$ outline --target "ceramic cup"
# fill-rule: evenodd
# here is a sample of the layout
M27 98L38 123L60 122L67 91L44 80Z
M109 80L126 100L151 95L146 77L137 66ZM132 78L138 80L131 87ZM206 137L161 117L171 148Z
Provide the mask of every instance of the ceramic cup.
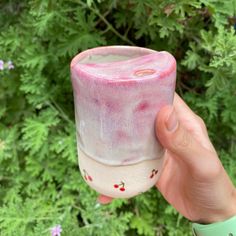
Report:
M159 52L145 48L126 46L108 46L90 49L83 52L74 57L71 63L71 77L73 88L74 96L77 142L80 171L88 185L99 193L115 198L129 198L146 191L150 188L157 182L162 166L164 150L158 141L155 134L155 119L160 108L173 102L176 76L176 62L174 58L170 53L163 51Z

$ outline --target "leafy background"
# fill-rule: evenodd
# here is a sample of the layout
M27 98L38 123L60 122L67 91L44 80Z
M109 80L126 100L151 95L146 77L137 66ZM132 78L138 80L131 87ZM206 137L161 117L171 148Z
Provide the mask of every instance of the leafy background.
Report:
M96 203L97 194L86 186L78 170L77 161L72 88L70 83L69 64L73 56L85 49L103 45L135 45L169 51L177 58L178 67L177 91L195 112L202 116L208 127L210 136L224 165L235 184L236 182L236 50L235 21L236 1L200 0L129 0L125 1L111 0L64 0L32 1L3 0L0 4L0 59L5 61L12 60L15 68L11 70L5 69L0 71L0 236L13 236L50 235L50 227L60 224L63 230L61 235L79 236L120 236L124 235L165 236L191 236L190 223L170 207L155 188L130 200L116 200L108 206L101 206Z

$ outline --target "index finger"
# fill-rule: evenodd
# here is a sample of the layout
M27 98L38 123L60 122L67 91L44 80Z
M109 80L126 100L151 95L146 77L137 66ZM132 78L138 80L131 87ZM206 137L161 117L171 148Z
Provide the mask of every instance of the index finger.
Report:
M103 195L99 195L97 201L102 204L107 204L112 202L113 198L112 198L108 196Z

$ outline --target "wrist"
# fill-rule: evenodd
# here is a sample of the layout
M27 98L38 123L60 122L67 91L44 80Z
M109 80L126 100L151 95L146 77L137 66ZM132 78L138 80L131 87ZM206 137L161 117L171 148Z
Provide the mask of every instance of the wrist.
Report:
M228 199L226 203L226 207L224 209L220 210L216 211L218 212L213 212L209 214L208 215L207 217L203 219L196 223L205 224L210 224L218 222L222 222L229 219L230 218L234 216L236 216L236 189L234 189L231 194L230 198Z
M219 214L214 221L211 222L211 223L224 221L236 215L236 189L233 189L230 197L228 201L227 202L227 207L224 209L223 210L221 214L219 212Z
M229 201L228 207L225 212L226 213L222 214L220 221L223 221L228 219L234 216L236 216L236 190L235 188L232 192L232 199L231 204Z
M196 236L227 236L225 235L230 236L236 235L236 216L234 216L224 221L210 224L206 225L199 224L195 223L192 224L193 235Z
M215 212L211 212L213 213L208 215L210 216L204 221L205 225L203 224L193 223L192 225L193 235L196 236L213 236L217 235L221 236L225 235L236 235L236 189L233 189L233 190L228 199L226 199L226 207L220 213L218 210L218 214Z

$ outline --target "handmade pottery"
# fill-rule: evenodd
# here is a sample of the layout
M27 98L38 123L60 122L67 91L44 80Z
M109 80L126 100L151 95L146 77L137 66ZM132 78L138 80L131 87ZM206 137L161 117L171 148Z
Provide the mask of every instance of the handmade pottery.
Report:
M174 58L170 53L163 51L159 52L145 48L126 46L107 46L87 50L77 55L71 62L71 78L73 86L75 110L78 153L80 170L87 184L100 193L115 198L128 198L146 191L156 183L160 174L163 159L163 155L165 151L158 141L155 134L155 120L159 110L165 105L172 104L174 95L176 75L176 62Z

